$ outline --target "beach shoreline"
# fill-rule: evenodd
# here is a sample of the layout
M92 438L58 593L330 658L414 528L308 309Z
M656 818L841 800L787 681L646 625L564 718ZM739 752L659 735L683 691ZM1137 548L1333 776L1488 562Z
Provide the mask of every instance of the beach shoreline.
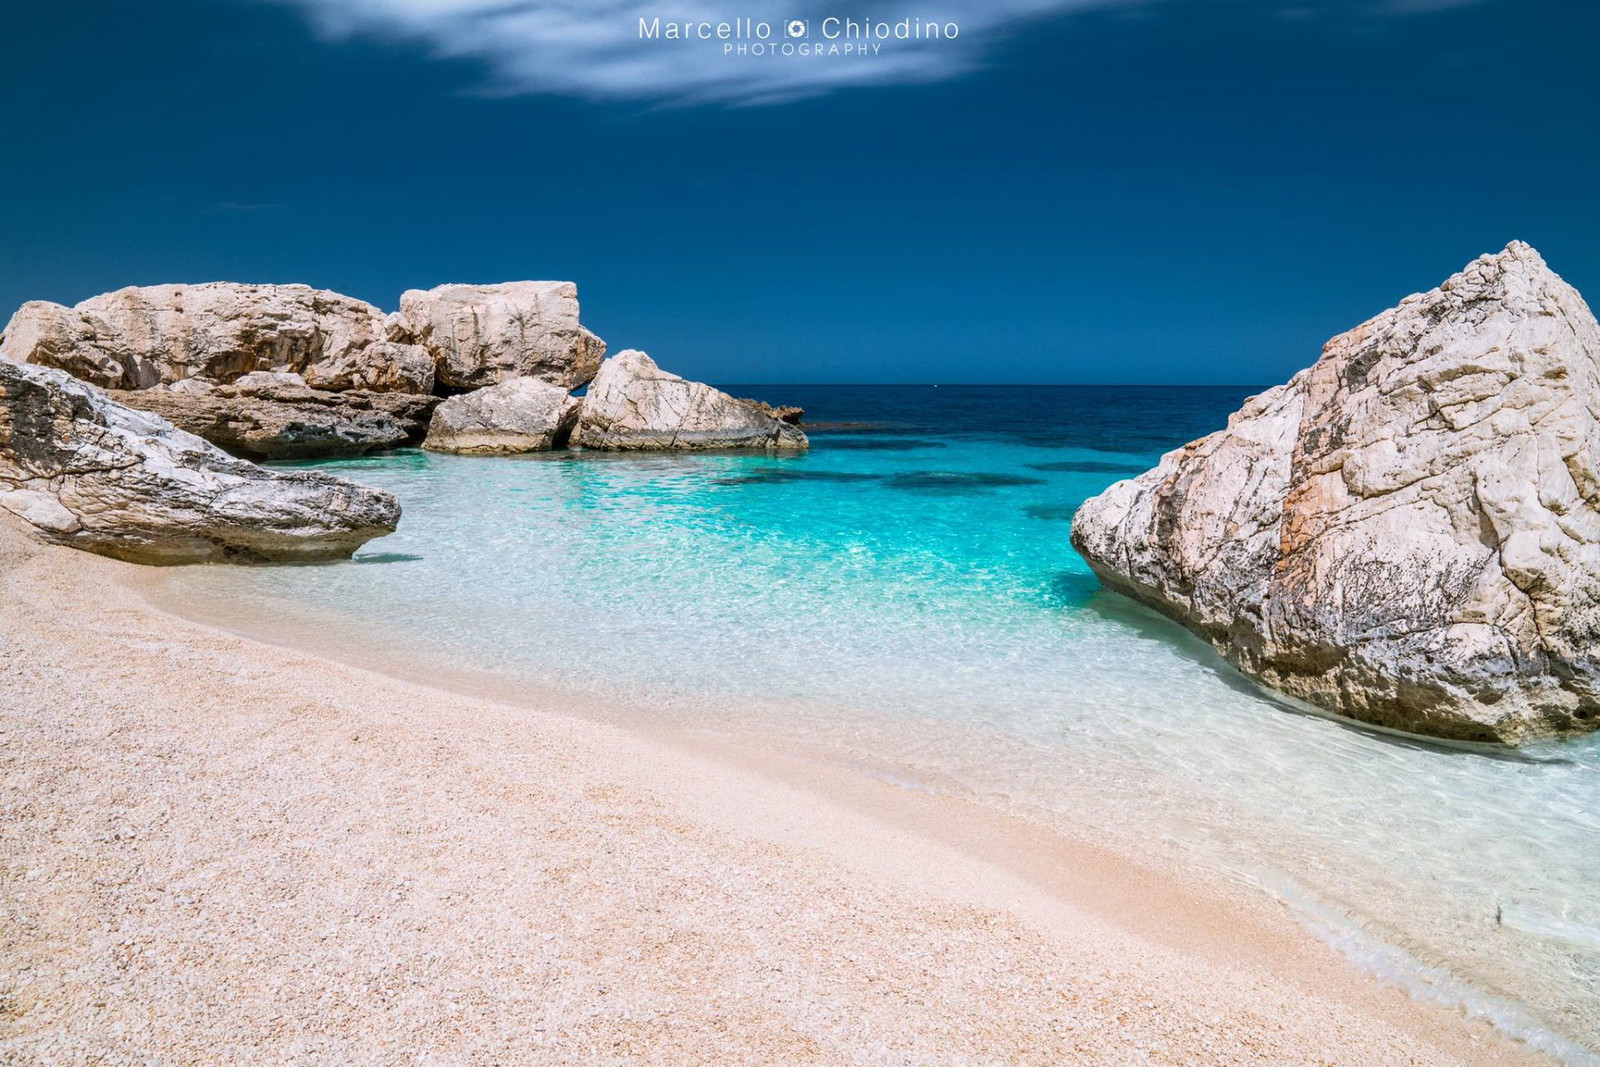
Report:
M0 854L7 922L0 946L0 1050L22 1062L124 1061L629 1062L1539 1063L1551 1061L1457 1011L1422 1003L1348 964L1264 894L1130 856L1004 811L768 746L632 721L544 693L472 692L470 680L403 678L346 661L340 650L271 644L163 610L160 573L34 542L7 519L0 526L6 816Z

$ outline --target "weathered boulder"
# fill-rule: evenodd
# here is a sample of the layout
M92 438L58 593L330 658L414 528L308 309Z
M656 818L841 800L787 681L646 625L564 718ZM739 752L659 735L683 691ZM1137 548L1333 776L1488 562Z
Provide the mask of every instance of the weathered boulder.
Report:
M338 391L356 390L427 395L432 393L435 381L433 358L423 346L383 340L374 342L356 352L335 360L310 364L304 372L304 383L315 389Z
M334 392L308 388L300 375L282 372L254 372L225 385L210 385L194 378L169 387L110 393L120 404L157 414L237 456L253 459L291 459L354 455L420 442L438 398L420 394L358 390Z
M409 330L409 338L426 347L434 359L438 384L452 390L471 390L518 377L536 377L571 391L592 380L605 354L605 343L579 324L578 292L574 283L525 281L490 285L444 285L428 291L410 290L402 294L400 315Z
M143 389L192 377L223 383L256 370L303 372L314 365L345 363L388 335L384 315L367 302L302 285L255 285L215 282L126 288L85 300L71 308L38 300L22 305L5 328L0 357L16 362L56 367L103 389Z
M809 447L804 433L770 413L770 408L760 402L735 398L710 386L685 379L661 370L644 352L629 349L605 361L586 393L573 443L583 448L605 450L695 449L754 448L795 452Z
M464 454L510 454L543 451L566 446L577 420L582 403L562 388L536 378L514 378L503 383L446 399L434 410L423 447L429 451Z
M1286 383L1246 402L1225 429L1166 455L1158 467L1085 503L1073 520L1072 542L1106 584L1176 618L1204 637L1247 676L1310 706L1375 725L1456 740L1515 743L1593 730L1600 719L1600 328L1583 300L1526 244L1514 243L1498 255L1482 257L1433 291L1415 296L1325 345L1321 359Z
M401 510L391 494L321 474L270 472L227 454L160 418L126 408L60 370L0 361L0 507L23 519L47 540L128 560L155 563L298 561L346 557L368 540L395 530Z

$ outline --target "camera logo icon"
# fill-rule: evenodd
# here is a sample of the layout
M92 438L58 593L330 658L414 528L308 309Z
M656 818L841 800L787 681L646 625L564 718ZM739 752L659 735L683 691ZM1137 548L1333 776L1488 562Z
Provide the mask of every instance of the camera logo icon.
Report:
M793 38L805 38L808 34L808 27L806 21L799 19L792 19L787 22L785 28L786 36Z

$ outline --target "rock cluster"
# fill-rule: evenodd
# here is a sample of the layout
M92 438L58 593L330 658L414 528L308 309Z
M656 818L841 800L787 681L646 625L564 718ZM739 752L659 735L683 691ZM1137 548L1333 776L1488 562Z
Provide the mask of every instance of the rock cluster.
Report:
M58 369L0 361L0 507L22 519L47 540L128 560L151 563L302 561L346 557L367 540L394 531L401 511L391 494L321 474L272 472L234 457L158 417L127 408Z
M403 293L399 311L387 314L361 300L305 286L214 283L124 288L68 307L36 300L15 313L0 338L0 503L54 541L146 562L260 561L338 557L396 526L399 508L388 494L313 474L272 474L243 461L346 456L405 445L463 454L510 454L576 445L583 413L588 448L806 448L797 409L774 409L660 372L644 354L629 352L605 363L605 343L580 324L576 286L569 282L513 282L496 285L452 285ZM572 395L593 381L588 397Z
M0 337L0 356L13 362L55 367L109 391L123 404L155 413L243 458L282 459L340 456L426 442L432 451L500 454L561 448L578 442L579 409L591 410L583 446L598 449L681 448L805 448L797 408L776 409L665 374L640 353L604 363L605 343L580 324L576 286L569 282L511 282L493 285L448 285L403 293L399 311L387 314L366 302L302 285L244 285L221 282L122 289L67 307L40 301L23 305ZM571 397L599 376L588 398Z
M1158 467L1085 503L1074 518L1072 542L1107 585L1174 617L1202 635L1247 676L1306 705L1378 726L1454 740L1517 743L1593 730L1600 721L1600 327L1584 301L1526 244L1514 243L1497 255L1482 257L1446 282L1329 341L1318 361L1280 386L1246 402L1222 430L1165 456Z

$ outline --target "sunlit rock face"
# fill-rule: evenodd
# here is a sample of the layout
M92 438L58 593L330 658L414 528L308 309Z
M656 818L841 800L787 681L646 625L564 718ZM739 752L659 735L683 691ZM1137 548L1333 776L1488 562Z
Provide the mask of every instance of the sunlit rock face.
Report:
M438 384L451 391L472 390L518 377L538 378L571 391L592 380L605 354L605 343L580 324L577 288L573 283L523 281L488 285L445 285L429 290L411 290L402 294L400 316L411 340L424 346L433 356Z
M1204 637L1247 676L1300 702L1370 724L1448 739L1515 743L1593 730L1600 712L1600 329L1585 302L1527 245L1515 242L1497 255L1482 257L1442 284L1329 341L1318 362L1244 405L1220 431L1166 455L1159 466L1086 502L1074 517L1072 542L1106 584L1179 620Z
M774 415L772 408L760 402L736 398L712 387L663 371L643 352L628 349L605 362L585 395L573 444L587 449L614 450L765 449L775 451L801 451L809 447L805 433Z
M213 282L190 285L174 284L126 288L90 298L70 308L43 301L25 303L11 319L0 342L0 355L12 361L56 367L100 388L135 390L196 378L222 384L254 371L307 372L310 368L358 362L365 351L387 339L385 316L374 306L340 294L303 285L259 285Z
M581 401L569 395L565 389L536 378L513 378L501 384L448 398L434 411L423 447L431 451L460 454L503 455L542 451L565 446L577 422Z
M53 542L138 562L159 563L300 561L346 557L368 540L393 531L400 517L399 504L389 493L318 473L269 471L234 457L159 417L127 408L57 369L0 361L0 507L26 522L38 535Z

